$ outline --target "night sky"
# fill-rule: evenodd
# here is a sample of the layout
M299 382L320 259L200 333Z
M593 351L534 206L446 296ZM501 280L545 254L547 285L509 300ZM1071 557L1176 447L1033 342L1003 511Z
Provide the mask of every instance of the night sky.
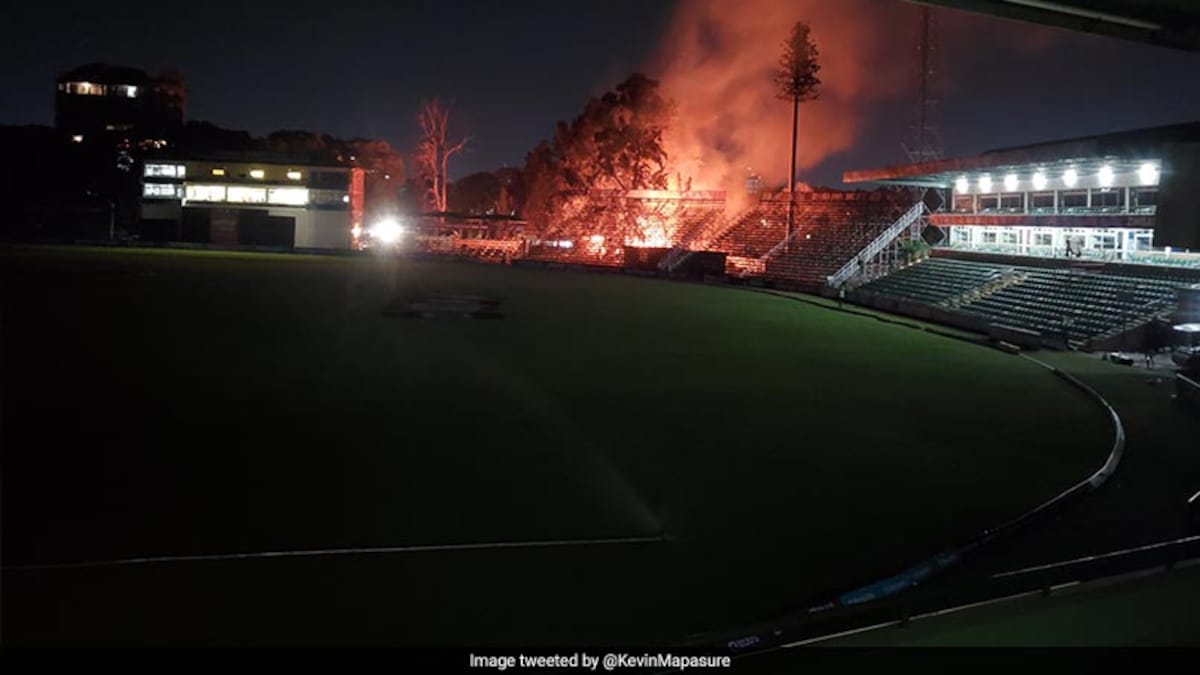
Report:
M344 137L386 138L404 154L415 143L415 115L421 99L436 96L454 103L453 125L471 138L468 152L452 163L452 175L522 164L526 151L552 132L554 121L577 115L585 100L638 69L654 74L655 54L677 8L666 0L440 0L367 3L293 0L289 2L160 2L109 7L99 4L28 3L6 15L0 39L0 124L52 124L54 76L83 63L102 61L156 70L172 65L183 72L189 91L187 117L262 134L281 128L309 129ZM967 154L989 148L1121 129L1200 119L1200 55L978 17L959 18L948 23L956 35L943 37L942 127L947 155ZM873 106L853 148L826 158L804 178L813 184L838 185L843 169L898 163L913 101L901 94ZM915 26L921 10L905 4ZM1033 47L1013 50L1011 44L1026 42ZM876 0L893 6L901 0Z

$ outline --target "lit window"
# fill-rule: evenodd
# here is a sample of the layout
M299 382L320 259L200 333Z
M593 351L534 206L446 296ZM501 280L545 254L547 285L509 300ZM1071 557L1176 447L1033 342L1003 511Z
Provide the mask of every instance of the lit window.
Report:
M221 168L213 168L210 173L214 176L225 176L226 174L225 169Z
M72 82L66 84L66 92L78 95L103 95L105 92L105 88L103 85L86 82Z
M267 199L266 188L255 187L229 186L227 189L227 201L239 203L266 203Z
M186 199L190 201L211 202L224 202L226 199L226 190L225 186L219 185L187 185L185 191Z
M143 187L143 197L148 198L155 198L178 199L180 196L180 186L168 183L146 183Z
M301 180L302 176L301 172L296 170L289 170L286 175L288 179L297 181Z
M265 174L264 170L260 169L253 169L249 171L249 176L254 179L258 179L260 180L264 178Z
M118 85L118 91L125 96L131 98L135 98L138 94L138 87L130 85Z
M181 178L185 177L185 166L174 164L147 163L144 168L144 177L158 177Z
M268 194L267 201L272 204L299 206L306 205L309 200L309 192L307 188L284 187L270 188Z

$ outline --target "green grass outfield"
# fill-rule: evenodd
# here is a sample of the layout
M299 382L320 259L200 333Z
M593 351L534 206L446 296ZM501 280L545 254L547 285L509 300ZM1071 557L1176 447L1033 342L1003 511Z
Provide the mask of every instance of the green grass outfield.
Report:
M137 250L0 247L3 336L3 561L6 566L116 558L296 549L668 535L664 543L161 564L59 571L5 571L4 629L7 643L243 643L648 644L769 616L884 575L1041 502L1100 466L1112 432L1099 407L1043 369L1001 352L763 294L622 276L384 259ZM396 291L484 293L502 297L506 319L486 321L383 318L379 309Z

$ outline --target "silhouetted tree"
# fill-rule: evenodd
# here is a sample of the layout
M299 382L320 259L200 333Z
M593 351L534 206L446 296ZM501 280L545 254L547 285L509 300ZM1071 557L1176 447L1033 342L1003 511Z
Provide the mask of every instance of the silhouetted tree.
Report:
M448 164L450 157L463 149L468 141L465 137L457 141L449 140L449 109L442 106L437 98L423 102L417 117L422 136L415 153L415 158L418 170L427 187L429 205L436 211L443 212L447 210Z
M659 83L641 74L634 74L600 97L589 100L581 114L569 123L558 122L553 140L539 144L527 157L522 184L523 192L522 211L536 231L544 232L569 199L585 196L592 189L666 189L669 175L663 137L674 115L674 105L661 94Z
M814 100L819 96L820 80L817 75L820 69L818 61L819 52L811 37L810 29L807 23L799 21L793 26L790 36L784 43L784 48L774 79L779 97L792 102L793 108L792 131L788 186L789 199L786 234L789 241L794 227L794 187L796 179L796 165L798 121L798 107L800 102Z

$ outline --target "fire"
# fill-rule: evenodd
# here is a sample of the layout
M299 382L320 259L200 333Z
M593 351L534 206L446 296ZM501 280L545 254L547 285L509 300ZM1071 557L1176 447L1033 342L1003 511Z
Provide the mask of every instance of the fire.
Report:
M668 233L667 225L657 219L649 219L642 217L636 217L637 232L630 236L626 236L625 245L635 247L664 248L672 246L671 238Z
M911 15L900 3L888 4L858 0L793 0L785 3L774 0L686 0L679 4L660 57L664 87L678 105L678 116L668 140L668 153L677 160L679 173L694 177L696 186L725 189L736 195L751 175L761 175L768 186L786 182L787 155L785 139L790 137L790 111L776 96L771 77L789 28L798 19L809 21L821 55L822 99L801 106L798 169L810 168L829 155L849 148L857 137L864 111L871 103L899 92L908 80L911 58L884 58L885 50L908 50L911 44L889 34L896 18Z
M739 0L680 0L652 70L662 81L666 94L676 102L678 116L665 142L674 166L672 173L691 178L696 189L724 189L729 193L729 208L740 210L746 184L759 176L767 187L786 184L790 130L790 107L776 97L770 74L778 62L783 41L796 20L808 21L820 53L821 98L800 106L797 168L801 174L834 154L849 149L863 136L868 116L890 100L892 114L914 100L919 69L915 58L919 27L919 7L905 3L864 0ZM940 77L946 89L950 78L970 75L959 68L965 53L978 52L981 39L988 41L991 59L1005 53L1043 50L1057 39L1054 31L943 10L937 15L941 31ZM897 154L902 137L895 137Z
M607 252L605 245L606 238L602 235L596 234L587 238L588 247L587 249L590 254L601 256L605 255Z

